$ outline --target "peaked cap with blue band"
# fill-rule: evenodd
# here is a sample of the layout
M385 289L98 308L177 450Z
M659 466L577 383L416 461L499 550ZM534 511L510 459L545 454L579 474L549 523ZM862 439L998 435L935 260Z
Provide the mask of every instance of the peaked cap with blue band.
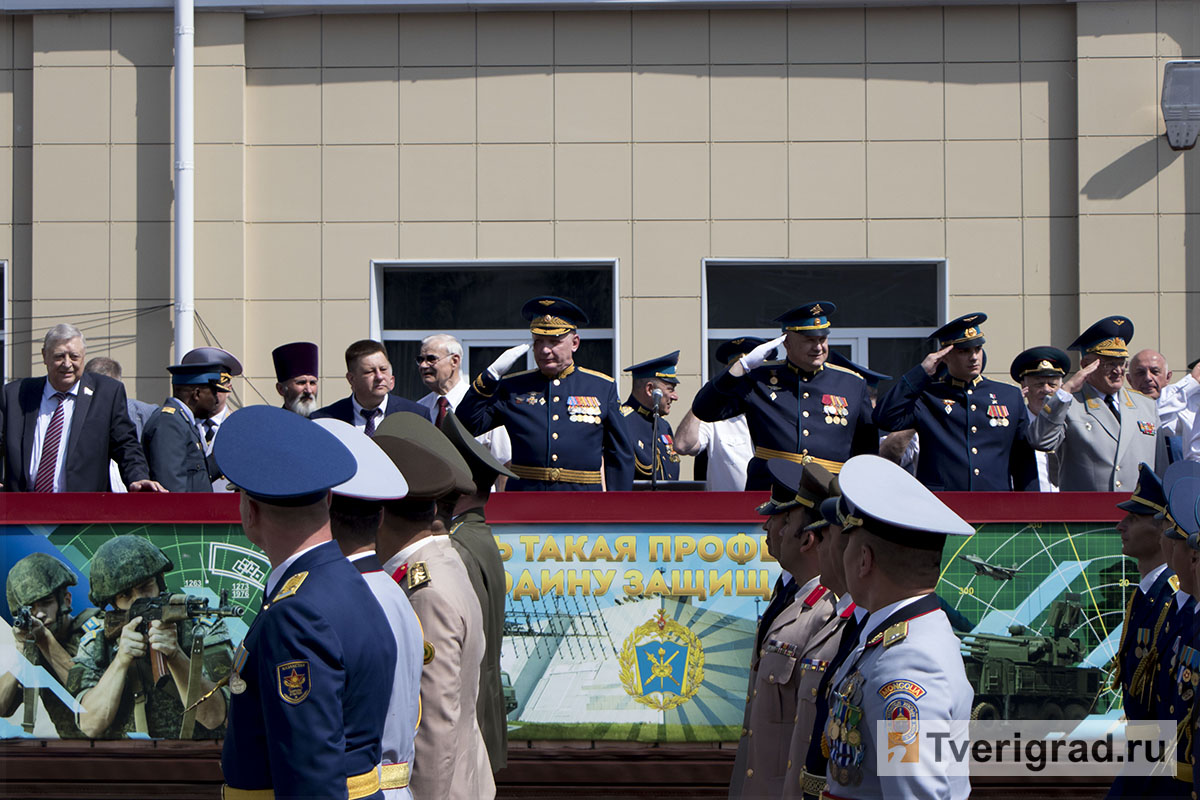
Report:
M830 327L829 317L836 312L836 305L828 300L812 301L796 307L777 317L774 321L781 324L782 332L796 332L816 336L823 336Z
M986 340L979 326L987 320L987 315L981 312L975 312L959 317L947 323L932 333L930 337L937 340L939 348L944 348L951 345L960 349L968 349L985 344Z
M942 550L946 535L969 536L975 534L975 529L947 506L913 476L895 463L875 455L858 455L846 462L838 476L838 483L848 513L844 515L843 532L847 533L858 527L864 527L876 536L903 546L928 550Z
M1167 498L1162 480L1147 463L1143 462L1139 466L1138 482L1130 498L1122 503L1118 503L1116 507L1127 512L1143 516L1163 513L1167 502Z
M815 510L818 505L829 496L833 477L825 468L815 463L800 464L786 459L769 459L766 465L772 479L772 490L771 499L757 507L757 513L764 516L780 514L800 506Z
M1200 484L1200 463L1186 460L1173 463L1165 471L1163 477L1163 489L1166 499L1164 503L1165 508L1157 517L1166 519L1169 524L1163 534L1171 539L1184 539L1193 531L1188 529L1192 522L1192 511L1187 510L1189 502L1194 506L1196 493ZM1192 500L1181 499L1191 492ZM1175 516L1178 509L1180 516Z
M1057 348L1049 346L1038 346L1023 351L1015 358L1010 367L1010 377L1019 384L1025 376L1064 376L1070 370L1070 356L1065 352Z
M185 365L203 363L218 363L224 367L224 371L233 376L240 376L243 372L243 367L241 363L234 355L219 347L203 346L189 351L181 358L180 363Z
M715 357L718 362L724 365L728 365L741 356L746 354L767 340L750 336L745 336L723 342L715 351Z
M1133 340L1134 324L1126 317L1115 316L1102 319L1085 330L1068 348L1086 354L1095 354L1101 356L1118 358L1129 358L1128 345Z
M676 374L680 351L676 350L669 354L648 360L625 368L624 372L631 373L632 378L636 380L641 379L656 378L672 385L679 384Z
M522 308L522 316L530 322L530 331L536 335L558 336L576 331L578 327L585 326L590 322L585 312L578 306L568 300L551 296L539 296L527 301Z
M280 408L262 405L243 408L231 414L221 426L221 435L214 440L214 458L229 482L257 500L278 506L298 506L309 505L323 499L330 489L348 481L356 474L357 466L354 456L334 435L311 420Z
M1176 481L1171 491L1169 506L1170 517L1174 524L1173 530L1177 530L1177 534L1169 538L1184 539L1200 533L1200 522L1197 518L1197 507L1200 502L1200 478L1188 476Z
M171 375L171 383L175 386L197 386L210 385L216 390L226 392L231 391L231 379L230 372L226 371L223 364L215 362L198 362L200 363L180 364L168 366L168 371Z

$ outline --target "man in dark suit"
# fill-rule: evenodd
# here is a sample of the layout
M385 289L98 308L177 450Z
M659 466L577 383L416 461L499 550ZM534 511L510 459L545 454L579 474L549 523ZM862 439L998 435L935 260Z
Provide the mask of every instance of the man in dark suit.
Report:
M28 378L8 383L0 396L0 445L4 454L2 487L9 491L75 492L109 490L109 459L115 460L129 491L164 491L163 487L148 478L148 468L127 409L126 394L122 384L104 376L83 372L86 342L76 327L60 323L47 332L41 354L48 373L45 378Z
M346 349L345 358L348 370L346 377L352 391L350 396L317 410L311 414L310 419L329 418L339 419L352 425L372 437L378 425L386 416L398 412L411 412L428 419L424 408L410 400L391 394L395 380L385 347L381 342L367 339L355 342Z

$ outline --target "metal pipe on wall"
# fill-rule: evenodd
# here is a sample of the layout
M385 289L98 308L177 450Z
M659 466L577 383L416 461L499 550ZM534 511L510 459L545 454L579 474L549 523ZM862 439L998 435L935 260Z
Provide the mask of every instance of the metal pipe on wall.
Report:
M175 127L174 192L174 291L175 298L174 329L175 361L193 348L194 318L194 37L194 0L175 0L174 56L175 88L174 123Z

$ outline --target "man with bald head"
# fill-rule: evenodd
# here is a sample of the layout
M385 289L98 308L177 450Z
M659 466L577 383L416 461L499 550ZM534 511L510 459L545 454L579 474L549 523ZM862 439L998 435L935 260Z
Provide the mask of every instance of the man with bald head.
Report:
M1172 374L1165 358L1161 353L1148 349L1144 349L1133 356L1129 363L1127 379L1131 387L1142 394L1157 400L1162 390L1170 381Z

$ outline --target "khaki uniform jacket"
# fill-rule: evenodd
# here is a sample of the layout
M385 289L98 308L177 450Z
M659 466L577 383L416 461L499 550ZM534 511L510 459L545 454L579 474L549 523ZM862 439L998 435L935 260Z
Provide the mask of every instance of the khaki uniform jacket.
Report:
M407 562L393 563L395 556L384 567L392 575L401 563L407 563L407 572L400 581L422 626L425 643L425 662L420 681L421 714L415 742L415 755L410 786L413 797L434 800L491 800L495 795L495 785L477 720L476 707L481 663L485 648L482 614L462 561L446 536L437 536L418 550Z
M500 660L504 626L506 589L503 562L483 509L470 509L454 519L450 532L450 541L462 559L481 609L486 643L481 669L477 709L479 724L486 746L492 771L503 769L507 762L507 720L500 671Z
M1058 452L1059 460L1058 487L1063 491L1131 491L1136 484L1139 463L1145 462L1155 467L1160 474L1166 463L1165 442L1159 430L1159 420L1155 400L1123 387L1115 397L1122 416L1119 423L1098 391L1088 383L1073 397L1073 402L1065 403L1056 394L1049 396L1045 407L1030 425L1029 437L1034 449Z
M792 737L799 718L803 716L811 728L815 718L815 691L822 674L804 663L813 638L833 616L833 597L814 577L799 589L795 601L780 613L767 632L753 669L754 678L745 729L739 744L739 757L743 752L740 798L779 798L783 792ZM808 707L801 713L801 702Z

